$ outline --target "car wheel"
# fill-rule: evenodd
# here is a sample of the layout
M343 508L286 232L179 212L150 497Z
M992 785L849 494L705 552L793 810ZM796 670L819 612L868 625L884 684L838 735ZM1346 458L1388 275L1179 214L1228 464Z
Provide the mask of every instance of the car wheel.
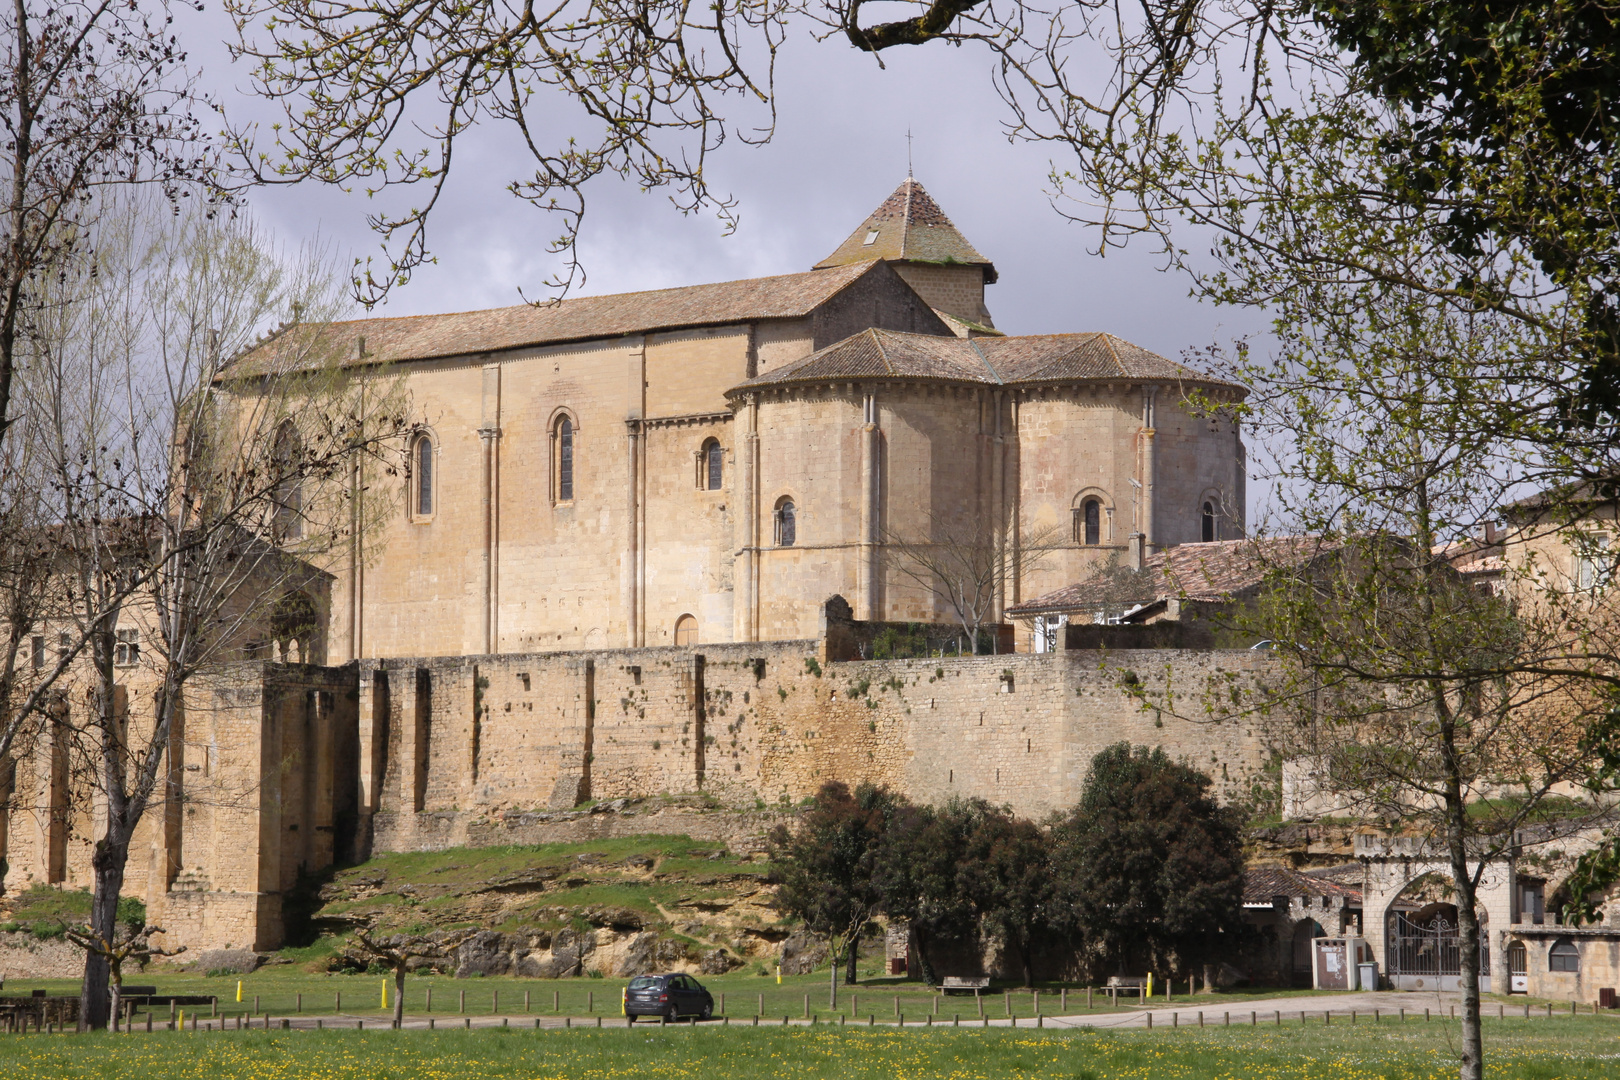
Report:
M708 1020L712 1018L713 1012L713 1001L708 1001L703 1005L701 1012L701 1020Z
M668 1010L667 1015L669 1022L674 1023L678 1022L680 1013L677 1005L671 1004Z
M634 1014L627 1014L627 1025L633 1025L636 1018Z

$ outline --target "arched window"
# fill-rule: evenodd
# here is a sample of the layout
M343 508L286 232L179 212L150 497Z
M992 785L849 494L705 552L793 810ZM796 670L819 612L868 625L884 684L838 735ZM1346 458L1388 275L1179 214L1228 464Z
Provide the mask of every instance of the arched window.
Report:
M796 508L792 500L783 498L778 504L774 517L776 545L782 547L794 546L796 540Z
M684 614L677 619L675 626L675 636L674 645L679 646L693 646L698 644L698 625L695 617L689 614Z
M710 438L704 443L700 457L700 488L713 491L723 490L723 464L724 452L718 441Z
M302 446L296 426L289 420L282 423L277 431L273 449L273 466L275 473L272 532L276 540L297 540L302 536L301 489L301 468Z
M1580 968L1580 953L1571 940L1566 938L1557 940L1552 946L1548 955L1548 971L1555 972L1579 973Z
M416 437L412 448L411 463L415 474L412 489L415 517L428 517L434 513L434 448L432 440L427 434L421 434Z
M1203 542L1213 542L1217 539L1216 520L1216 511L1212 501L1206 501L1202 504L1201 517L1201 538Z
M1087 546L1098 546L1101 541L1101 525L1102 509L1100 500L1093 498L1088 498L1083 502L1081 517L1081 542Z
M557 502L570 502L574 499L575 431L571 418L565 415L557 421L554 434L555 452L555 498Z

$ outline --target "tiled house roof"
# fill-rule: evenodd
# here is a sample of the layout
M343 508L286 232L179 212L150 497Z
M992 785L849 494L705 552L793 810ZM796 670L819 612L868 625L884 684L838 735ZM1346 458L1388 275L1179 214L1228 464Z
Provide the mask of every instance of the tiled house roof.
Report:
M1300 565L1337 548L1336 544L1313 537L1282 537L1182 544L1164 549L1148 557L1127 596L1119 596L1118 571L1106 572L1007 609L1007 616L1018 617L1095 607L1100 589L1109 589L1109 601L1145 604L1173 598L1208 601L1228 600L1260 584L1268 574L1280 567Z
M984 267L986 284L995 283L997 277L993 264L970 244L916 179L908 178L829 256L815 265L820 270L874 259L976 265Z
M1245 871L1244 906L1270 906L1276 896L1319 898L1333 897L1359 903L1362 896L1361 889L1279 865L1250 866Z
M873 259L828 270L642 292L565 299L550 305L524 305L450 314L369 318L329 324L327 330L345 344L364 337L367 364L449 357L671 329L735 324L765 319L804 317L873 269ZM237 372L248 371L270 342L248 351L234 362Z
M745 382L734 390L767 386L801 384L847 379L895 378L977 382L997 385L1089 379L1164 379L1222 386L1231 386L1108 334L1092 333L961 339L869 329Z

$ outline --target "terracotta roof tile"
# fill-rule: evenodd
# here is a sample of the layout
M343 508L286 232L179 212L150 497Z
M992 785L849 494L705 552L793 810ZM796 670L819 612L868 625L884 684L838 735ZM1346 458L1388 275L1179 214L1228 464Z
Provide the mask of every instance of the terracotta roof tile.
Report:
M1163 549L1147 558L1126 596L1120 596L1119 570L1101 571L1093 577L1009 608L1006 614L1016 617L1095 607L1102 589L1109 590L1108 602L1145 604L1173 598L1210 601L1227 600L1261 583L1269 573L1281 566L1299 565L1337 548L1337 544L1314 537L1280 537L1183 544Z
M1275 896L1302 897L1343 897L1350 900L1361 901L1361 889L1278 865L1250 866L1245 871L1244 905L1270 905Z
M1179 379L1206 385L1229 385L1109 335L1096 333L1003 337L954 338L869 329L824 348L800 360L785 364L736 387L732 392L755 387L809 383L858 378L931 379L1001 384L1098 379Z
M527 346L547 345L661 330L742 323L762 319L804 317L872 269L874 259L836 269L642 292L566 299L552 305L524 305L451 314L369 318L329 324L329 332L346 344L364 336L367 363L388 363L484 353ZM251 367L270 343L264 343L235 360L234 365Z
M914 179L908 178L829 256L815 265L818 270L873 259L981 265L986 268L986 283L996 281L994 266L967 241L924 188Z

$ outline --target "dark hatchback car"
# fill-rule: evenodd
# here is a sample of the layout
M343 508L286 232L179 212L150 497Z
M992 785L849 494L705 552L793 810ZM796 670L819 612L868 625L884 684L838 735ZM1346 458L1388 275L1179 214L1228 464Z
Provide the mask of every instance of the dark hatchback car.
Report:
M636 977L628 984L624 999L625 1013L632 1024L638 1016L661 1016L674 1020L682 1016L695 1016L701 1019L710 1019L714 1010L714 1000L709 991L689 976L682 974L668 974Z

